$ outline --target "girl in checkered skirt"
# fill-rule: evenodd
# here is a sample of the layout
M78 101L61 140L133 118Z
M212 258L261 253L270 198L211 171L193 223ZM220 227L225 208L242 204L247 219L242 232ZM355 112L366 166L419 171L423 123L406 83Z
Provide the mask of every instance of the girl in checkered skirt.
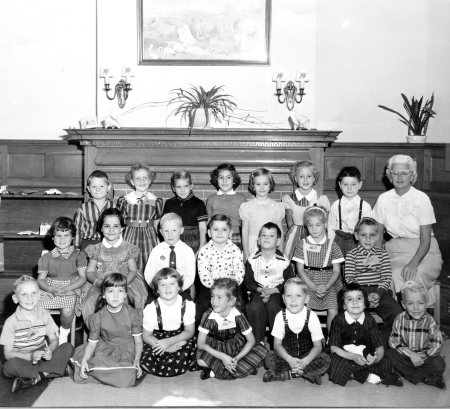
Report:
M145 371L157 376L168 377L180 375L187 371L196 369L196 339L194 335L195 329L195 303L182 298L180 294L183 287L183 277L173 268L168 267L158 271L152 279L151 286L158 294L158 298L146 307L143 312L143 335L144 345L141 360L141 366Z
M337 293L342 286L340 271L340 263L345 261L339 246L326 236L327 212L325 208L318 206L312 206L307 209L304 214L304 224L307 228L309 234L306 238L301 240L296 247L293 259L296 263L298 273L303 282L310 288L308 292L309 298L308 307L314 310L327 310L327 327L329 330L332 320L338 314Z
M75 249L72 244L74 238L76 233L76 228L74 223L69 217L59 217L53 223L48 233L52 237L55 247L52 251L41 256L38 263L38 284L41 290L41 294L39 303L42 308L50 310L56 309L60 310L61 325L59 339L59 345L67 341L69 332L74 315L80 316L82 303L91 285L87 283L85 271L86 272L87 261L85 253Z
M228 380L245 377L250 374L255 375L267 351L262 343L255 344L255 340L252 329L247 320L236 307L239 299L237 282L230 278L221 278L216 280L211 288L211 302L212 308L205 312L199 327L197 361L198 365L204 368L201 372L200 379L207 379L211 377Z

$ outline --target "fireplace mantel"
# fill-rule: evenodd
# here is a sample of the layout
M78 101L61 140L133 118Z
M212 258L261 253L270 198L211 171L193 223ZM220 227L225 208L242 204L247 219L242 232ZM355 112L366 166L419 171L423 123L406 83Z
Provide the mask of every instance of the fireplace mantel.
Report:
M324 161L324 151L339 135L340 131L323 131L319 130L297 131L288 130L219 128L203 129L175 128L137 128L99 129L66 129L70 141L81 145L84 151L84 172L86 177L95 169L105 170L116 185L124 182L124 175L133 163L148 163L157 175L154 184L160 189L164 189L170 178L170 174L176 169L188 169L193 175L196 186L201 185L209 186L209 174L219 163L230 162L236 166L245 184L248 174L257 167L268 167L274 174L277 186L290 185L288 176L290 166L298 160L312 160L319 170L323 171ZM323 179L317 182L317 188L321 190Z

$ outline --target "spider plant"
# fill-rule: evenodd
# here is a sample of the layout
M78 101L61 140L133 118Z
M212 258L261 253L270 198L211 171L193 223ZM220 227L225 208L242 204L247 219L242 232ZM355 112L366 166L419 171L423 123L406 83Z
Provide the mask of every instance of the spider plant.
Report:
M181 88L174 89L170 92L172 96L167 105L178 104L178 107L173 110L170 114L181 115L183 120L188 120L189 127L192 127L198 109L203 109L206 117L206 125L210 120L210 115L212 115L216 121L221 122L227 115L229 111L231 112L236 108L236 104L232 100L232 96L228 94L223 93L224 86L214 86L207 92L202 86L191 86L185 89Z
M411 101L402 93L401 95L404 101L403 106L406 112L406 116L392 109L382 105L378 105L378 107L393 113L400 117L400 122L404 123L408 128L408 135L426 135L429 120L437 114L433 111L434 97L434 93L423 105L423 96L418 101L413 95Z

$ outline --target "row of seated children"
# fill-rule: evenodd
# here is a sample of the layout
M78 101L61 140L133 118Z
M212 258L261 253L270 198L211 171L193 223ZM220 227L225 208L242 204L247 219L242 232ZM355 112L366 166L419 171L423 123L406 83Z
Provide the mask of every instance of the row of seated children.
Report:
M426 311L427 293L423 284L408 281L402 291L402 301L406 310L396 317L389 341L390 348L386 352L376 322L365 310L368 304L367 294L358 283L347 284L340 293L343 309L333 320L329 338L330 355L322 351L323 334L316 314L306 306L308 302L308 287L298 278L289 278L284 285L283 299L286 307L277 314L272 332L275 352L268 352L262 343L256 344L251 327L239 308L238 286L234 279L224 278L214 281L211 292L211 308L203 316L197 341L194 336L195 304L181 297L182 277L174 268L163 268L154 278L154 285L158 290L158 298L145 308L143 315L127 303L127 278L119 273L112 273L103 280L95 311L89 318L89 341L75 349L68 342L58 345L57 328L50 314L38 305L40 292L36 279L24 275L15 282L13 299L18 305L16 312L6 320L0 339L6 360L3 369L4 376L14 377L12 392L35 385L42 379L70 374L77 383L100 383L118 387L137 386L147 372L157 376L176 376L201 367L200 379L214 378L230 380L256 374L262 361L267 369L262 380L268 382L302 377L313 383L322 384L322 375L328 372L330 381L343 386L352 378L361 383L365 382L399 386L404 385L398 373L414 384L421 382L443 389L445 385L443 377L445 362L440 353L443 340L438 325Z

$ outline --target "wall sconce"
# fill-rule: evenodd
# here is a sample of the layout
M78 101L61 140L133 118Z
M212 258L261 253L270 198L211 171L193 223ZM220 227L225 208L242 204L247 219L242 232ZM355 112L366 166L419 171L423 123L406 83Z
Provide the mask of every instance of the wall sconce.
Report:
M295 84L293 80L289 80L282 90L282 85L285 81L284 72L274 72L272 81L276 83L276 95L280 104L286 102L288 110L292 110L294 108L295 102L300 103L302 102L302 99L305 94L305 83L309 81L307 78L307 72L297 72L296 75L295 82L299 83L298 89Z
M114 94L112 97L109 95L110 87L110 81L113 77L110 72L110 68L100 68L100 77L104 79L104 86L103 90L105 91L108 100L113 100L117 97L118 105L122 110L125 106L126 101L128 97L128 93L132 90L130 83L130 77L134 77L131 67L122 67L122 77L115 86L114 90Z

